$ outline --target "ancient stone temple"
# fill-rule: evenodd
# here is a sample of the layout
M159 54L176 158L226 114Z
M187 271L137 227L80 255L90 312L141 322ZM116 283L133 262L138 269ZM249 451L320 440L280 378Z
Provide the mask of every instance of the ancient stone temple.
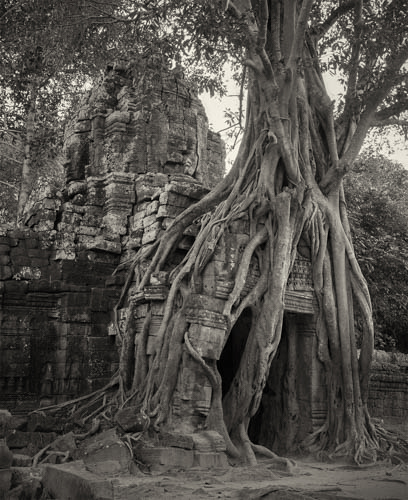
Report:
M203 195L223 174L223 147L219 136L209 131L204 109L194 93L185 83L177 71L167 72L156 61L150 61L151 67L143 68L142 75L128 65L116 64L108 68L105 76L98 86L82 98L73 119L67 126L65 142L66 187L63 193L52 193L35 205L26 218L26 229L12 230L2 226L0 238L0 368L1 406L16 412L23 412L38 405L61 401L99 386L108 380L117 367L117 352L114 339L109 328L113 308L119 296L124 277L112 274L118 265L130 258L139 247L153 241L178 213ZM159 288L152 287L151 293L153 301L160 295Z
M98 85L83 97L66 131L65 144L66 187L62 193L52 193L36 204L27 215L24 229L0 228L0 406L16 414L50 403L61 402L104 385L118 367L116 330L111 323L126 275L117 269L129 262L140 248L153 242L185 208L201 198L224 174L224 150L220 136L208 130L208 122L202 105L179 71L165 69L159 60L144 63L118 63L110 66ZM297 441L302 439L324 421L326 412L324 383L320 363L316 357L315 304L308 248L300 245L285 296L285 317L281 345L271 368L260 408L250 428L250 436L255 442L261 433L263 443L278 450L285 449L289 430L281 416L285 403L285 383L293 362L297 367ZM233 286L229 276L241 257L243 245L250 238L247 221L242 220L218 243L214 257L207 265L199 292L190 295L188 307L189 339L201 356L217 362L223 384L223 391L227 391L237 368L253 317L248 310L243 310L225 344L226 325L222 312ZM202 368L185 351L171 406L171 428L189 434L203 426L211 400L211 386ZM147 357L155 353L164 304L169 288L169 271L186 255L197 233L197 226L193 223L185 232L168 270L153 275L140 296L130 296L137 304L133 319L137 342L145 334ZM259 277L257 265L251 265L243 295ZM123 308L119 310L119 321L125 321L128 310ZM144 327L148 308L151 314L148 331Z
M65 141L66 188L61 195L52 194L35 205L26 218L26 230L3 230L0 239L0 287L1 309L0 366L1 404L15 413L52 402L59 402L102 386L117 368L118 360L111 315L125 277L120 273L113 274L116 268L130 259L140 247L152 243L180 212L204 195L223 176L224 150L220 137L210 131L204 110L196 95L177 70L169 71L158 61L150 61L144 67L118 63L109 67L103 80L80 101L74 117L67 127ZM307 248L303 255L298 255L285 298L287 312L282 346L267 386L268 394L258 415L257 433L262 431L262 421L280 421L270 413L282 407L282 385L288 357L287 346L293 348L303 373L299 379L300 434L305 435L324 418L324 401L319 383L318 361L313 358L314 328L314 301ZM240 257L240 252L249 235L245 221L219 243L214 259L207 267L201 293L190 296L189 335L196 349L206 358L217 360L226 391L236 370L251 320L246 310L239 318L225 346L223 342L226 330L222 309L232 288L228 276ZM187 354L183 358L181 372L172 403L172 426L188 432L200 427L207 414L211 397L211 387L202 370ZM153 276L142 297L134 297L138 302L134 316L135 336L141 335L149 303L152 313L146 347L147 355L153 355L158 340L157 335L168 290L168 272ZM175 263L182 258L190 247L198 229L192 224L180 243ZM254 266L248 279L248 287L260 274ZM123 321L127 313L126 308L118 310Z

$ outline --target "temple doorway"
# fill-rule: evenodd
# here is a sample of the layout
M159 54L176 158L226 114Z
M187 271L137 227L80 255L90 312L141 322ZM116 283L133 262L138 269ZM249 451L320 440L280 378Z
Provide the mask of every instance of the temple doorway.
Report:
M218 370L222 378L222 392L223 396L227 393L238 369L251 327L252 321L252 312L250 308L245 308L231 330L230 334L221 354L220 358L217 363Z

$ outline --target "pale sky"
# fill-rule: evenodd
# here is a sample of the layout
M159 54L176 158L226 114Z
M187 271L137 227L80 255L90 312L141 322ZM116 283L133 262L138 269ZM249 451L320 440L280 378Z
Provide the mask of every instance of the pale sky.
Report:
M227 108L237 111L239 104L239 100L237 96L240 90L231 82L228 86L228 94L230 95L223 98L215 97L211 97L209 93L204 93L199 96L205 108L210 125L210 127L213 131L218 132L224 129L228 126L225 120L224 111ZM393 151L392 153L389 152L388 147L384 147L382 151L383 155L397 162L401 163L404 167L408 169L408 142L402 137L394 132L389 132L387 136L388 141ZM327 89L329 94L333 99L337 99L342 89L335 78L328 75L326 82ZM227 168L229 167L228 162L231 163L235 156L237 150L237 146L235 150L227 155ZM224 131L221 135L224 140L227 144L229 140Z

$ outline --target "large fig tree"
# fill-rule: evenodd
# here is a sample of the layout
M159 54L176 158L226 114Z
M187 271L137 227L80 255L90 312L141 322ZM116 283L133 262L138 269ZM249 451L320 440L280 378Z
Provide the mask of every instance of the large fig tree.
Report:
M134 331L131 320L121 329L120 371L110 385L119 385L119 402L137 404L159 425L166 422L178 374L182 352L186 350L202 366L212 386L212 397L207 426L223 433L230 454L243 456L253 464L257 448L248 439L248 425L258 409L271 364L281 340L284 311L284 295L300 239L310 248L314 289L318 304L317 333L317 355L324 368L327 385L328 410L325 424L307 440L310 448L353 457L358 462L375 458L380 439L367 411L368 378L373 349L373 327L370 294L354 253L341 180L351 168L371 127L395 118L405 111L408 103L406 89L408 46L407 3L402 0L344 0L337 2L318 0L205 0L194 2L157 2L156 9L163 8L163 23L170 23L165 36L177 36L186 57L207 57L210 65L217 57L241 59L247 75L247 95L246 118L242 141L233 166L224 179L205 197L179 215L155 244L139 251L130 269L119 307L126 305L127 288L134 281L141 292L153 273L163 270L187 227L199 218L200 230L190 251L171 274L170 290L158 338L162 338L162 343L148 364L144 351L134 353ZM223 312L229 332L244 309L250 309L254 318L237 372L227 394L222 395L221 377L216 364L202 358L189 340L184 299L193 291L213 254L217 243L236 221L246 217L250 222L250 237L234 275L232 290ZM331 66L346 87L343 100L337 110L327 92L321 70ZM247 295L241 294L251 263L255 258L261 275ZM364 331L359 355L354 334L354 308L364 320Z

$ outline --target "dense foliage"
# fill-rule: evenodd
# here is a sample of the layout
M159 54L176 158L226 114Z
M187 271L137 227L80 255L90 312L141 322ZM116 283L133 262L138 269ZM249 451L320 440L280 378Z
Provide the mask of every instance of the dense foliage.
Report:
M381 156L363 156L355 165L352 172L345 178L345 188L354 243L357 257L368 282L373 304L373 313L376 335L376 348L388 350L398 349L408 353L408 170Z

